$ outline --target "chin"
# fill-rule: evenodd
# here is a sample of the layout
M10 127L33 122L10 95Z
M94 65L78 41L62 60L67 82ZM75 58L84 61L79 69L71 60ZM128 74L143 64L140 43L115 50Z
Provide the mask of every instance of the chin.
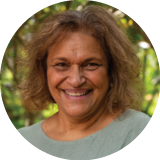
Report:
M70 116L71 117L83 117L88 113L89 107L88 109L84 107L80 106L75 106L73 107L69 107L65 108L65 110L66 114Z

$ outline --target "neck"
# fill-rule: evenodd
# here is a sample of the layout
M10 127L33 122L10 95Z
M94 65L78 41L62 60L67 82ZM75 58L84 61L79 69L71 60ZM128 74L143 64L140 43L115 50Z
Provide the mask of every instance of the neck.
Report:
M84 117L81 117L77 118L71 117L65 114L62 113L64 112L59 111L59 113L57 113L58 121L57 125L61 132L68 132L79 131L81 132L86 131L90 129L97 128L98 125L100 127L105 121L105 119L110 118L110 115L109 115L104 107L100 107L102 108L100 109L91 115L88 115Z
M93 114L92 115L80 118L80 117L75 119L74 117L67 116L67 115L60 111L51 117L45 120L42 125L42 128L45 134L52 139L56 140L65 141L70 141L79 139L90 135L104 128L108 125L116 118L117 118L118 114L113 116L106 111L105 107L104 107L100 109Z

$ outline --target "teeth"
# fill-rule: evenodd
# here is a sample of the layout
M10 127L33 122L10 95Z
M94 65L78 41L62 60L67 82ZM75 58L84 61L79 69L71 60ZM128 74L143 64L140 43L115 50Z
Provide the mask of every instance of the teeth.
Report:
M79 96L86 95L89 91L82 93L70 93L65 91L65 93L69 94L67 95L75 96Z

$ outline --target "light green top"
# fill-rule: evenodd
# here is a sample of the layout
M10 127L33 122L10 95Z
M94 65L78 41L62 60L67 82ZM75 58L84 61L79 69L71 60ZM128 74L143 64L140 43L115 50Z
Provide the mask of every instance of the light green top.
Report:
M76 140L72 141L58 141L51 139L50 138L46 136L41 127L42 121L38 123L31 126L22 128L18 130L22 135L27 140L32 144L41 150L45 152L54 156L66 159L77 160L87 160L99 158L104 157L113 153L123 148L135 139L141 132L146 126L150 119L148 116L141 112L136 111L131 109L130 109L122 113L120 117L116 119L106 127L103 129L95 133L81 139Z

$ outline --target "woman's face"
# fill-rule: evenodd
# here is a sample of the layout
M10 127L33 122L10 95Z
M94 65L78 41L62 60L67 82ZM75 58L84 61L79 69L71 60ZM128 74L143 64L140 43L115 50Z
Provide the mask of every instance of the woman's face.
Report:
M104 52L97 41L97 40L90 36L80 33L69 33L63 40L56 44L50 47L48 51L47 64L47 74L48 86L51 94L54 99L59 107L59 114L62 113L71 117L83 117L93 115L101 108L104 107L104 99L106 94L108 90L109 82L109 78L107 72L107 61Z

